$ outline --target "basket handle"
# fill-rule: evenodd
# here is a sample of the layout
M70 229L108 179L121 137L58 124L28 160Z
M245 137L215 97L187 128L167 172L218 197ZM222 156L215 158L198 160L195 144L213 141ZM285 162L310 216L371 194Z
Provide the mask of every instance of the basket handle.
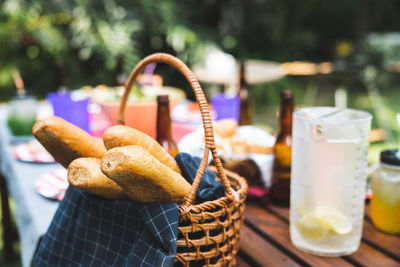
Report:
M159 62L166 63L178 70L187 80L190 84L194 92L197 101L199 105L202 117L205 139L205 151L191 188L181 207L184 209L188 207L193 203L198 187L206 168L208 161L209 151L211 150L215 165L217 169L217 173L225 189L226 195L231 198L233 198L233 192L229 181L226 176L220 159L217 152L214 140L214 134L212 122L208 104L204 94L196 77L186 64L176 57L165 53L156 53L146 57L139 62L133 70L125 84L125 89L121 100L117 123L124 124L124 115L129 93L133 83L137 77L144 69L149 64Z

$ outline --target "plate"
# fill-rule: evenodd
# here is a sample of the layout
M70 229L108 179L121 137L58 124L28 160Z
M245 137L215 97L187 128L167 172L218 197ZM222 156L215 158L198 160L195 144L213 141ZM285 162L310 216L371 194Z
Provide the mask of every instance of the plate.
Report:
M26 143L18 145L13 148L13 153L16 159L20 161L26 162L37 163L54 163L55 161L54 159L39 142L35 139L34 139Z
M67 172L66 168L59 168L55 170L44 174L43 174L36 180L35 184L35 188L38 193L44 197L50 199L61 201L63 198L68 187Z

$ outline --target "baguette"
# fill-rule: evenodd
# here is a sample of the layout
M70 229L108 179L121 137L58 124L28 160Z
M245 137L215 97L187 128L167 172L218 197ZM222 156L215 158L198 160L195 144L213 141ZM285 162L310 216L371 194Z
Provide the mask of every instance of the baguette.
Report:
M78 127L56 116L50 116L35 123L32 129L33 134L36 138L54 158L59 163L66 168L74 159L82 157L89 157L100 158L105 154L106 150L102 142L96 139Z
M112 148L102 157L101 169L106 175L120 185L125 191L129 198L137 202L145 203L164 202L172 202L181 203L190 191L191 185L179 174L160 162L160 161L149 153L145 148L136 145Z
M101 165L101 160L96 158L78 158L71 162L68 168L68 180L71 185L79 189L87 192L93 194L106 198L111 199L126 199L127 196L122 188L112 180L103 174L100 167Z
M177 164L174 159L170 156L166 150L164 150L158 142L146 134L142 132L132 128L126 126L119 125L108 128L105 132L103 136L103 141L105 146L108 150L112 148L117 147L133 145L137 145L142 147L146 149L152 155L156 158L162 163L176 172L181 173L179 168Z

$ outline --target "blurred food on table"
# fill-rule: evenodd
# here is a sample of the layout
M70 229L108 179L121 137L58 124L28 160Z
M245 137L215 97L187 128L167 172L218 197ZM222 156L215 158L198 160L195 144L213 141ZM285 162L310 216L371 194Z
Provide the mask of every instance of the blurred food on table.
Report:
M168 87L142 86L134 85L129 94L127 105L125 111L125 125L133 127L146 133L153 137L156 135L156 126L157 108L156 99L157 95L165 94L169 96L171 108L172 108L181 101L185 99L185 93L180 89L172 87ZM98 103L113 125L116 123L119 110L120 100L122 96L124 88L122 87L116 87L112 88L94 88L91 92L91 98L94 103Z
M267 154L272 153L271 140L269 137L268 139L262 138L258 138L257 134L260 134L260 131L251 132L256 127L247 128L244 126L239 128L236 120L230 119L226 119L215 122L214 130L216 134L215 139L216 145L219 150L225 155L229 156L244 156L248 154Z
M234 172L243 177L245 177L248 184L250 186L264 187L264 184L262 180L261 173L261 172L258 166L254 160L250 159L234 160L235 159L225 158L221 158L222 163L224 167L225 168Z
M276 138L263 129L252 125L238 126L237 120L231 119L225 119L214 122L215 140L217 149L225 167L234 169L240 173L243 177L247 178L252 185L258 185L262 184L265 187L269 187L271 180L271 173L273 157L272 154L272 148ZM179 151L188 153L195 156L201 157L204 152L204 135L202 127L183 137L178 144ZM257 169L245 174L245 170L254 167L255 165Z

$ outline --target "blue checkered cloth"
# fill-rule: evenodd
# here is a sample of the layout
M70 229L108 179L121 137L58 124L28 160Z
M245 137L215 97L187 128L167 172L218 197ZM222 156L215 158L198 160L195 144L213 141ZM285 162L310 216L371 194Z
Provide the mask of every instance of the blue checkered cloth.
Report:
M49 228L44 236L34 260L33 266L96 266L173 266L177 248L178 216L178 205L174 203L163 203L145 204L124 200L110 200L87 193L70 186L67 191L63 200L60 204ZM215 174L207 170L199 186L196 197L201 202L216 199L224 195L223 185L215 180ZM185 178L192 183L200 163L201 159L185 153L177 154L176 160Z
M52 222L40 245L32 266L142 266L173 266L176 253L178 218L178 206L174 203L141 204L123 200L110 200L86 193L70 186L54 217Z
M225 192L223 185L215 180L216 174L210 171L211 170L206 169L203 176L196 193L196 200L200 203L213 200L220 198L224 196ZM175 159L182 173L183 177L191 184L193 183L195 176L200 165L202 159L198 157L193 157L187 153L180 153L175 156Z

